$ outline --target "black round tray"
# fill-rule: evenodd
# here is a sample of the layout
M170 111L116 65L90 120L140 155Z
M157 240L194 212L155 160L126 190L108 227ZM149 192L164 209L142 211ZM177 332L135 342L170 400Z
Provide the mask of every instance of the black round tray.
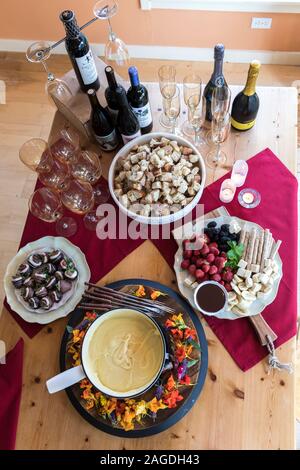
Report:
M181 401L176 408L172 409L161 410L158 414L156 420L149 419L146 425L137 425L134 430L126 431L121 428L113 426L110 422L99 415L85 409L83 400L80 399L79 385L77 384L66 389L66 392L72 404L84 419L100 430L109 434L125 438L133 438L150 436L161 432L172 426L185 416L187 412L191 409L200 394L204 384L207 372L208 362L208 350L206 337L201 323L198 317L191 307L178 293L167 287L157 282L143 279L127 279L109 284L106 286L118 290L125 289L131 286L143 285L167 294L168 304L176 307L177 313L181 312L186 323L193 327L197 332L201 350L199 364L197 370L193 375L193 381L195 385L189 388L188 392L184 393L184 400ZM69 322L62 339L60 353L60 367L61 371L68 369L66 347L70 338L69 327L74 328L80 323L86 311L82 309L76 309L71 315Z

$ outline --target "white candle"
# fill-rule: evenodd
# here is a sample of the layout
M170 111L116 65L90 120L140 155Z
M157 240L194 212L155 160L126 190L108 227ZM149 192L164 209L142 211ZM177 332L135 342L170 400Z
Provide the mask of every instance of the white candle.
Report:
M224 180L221 186L220 191L219 197L222 202L226 203L230 203L233 199L235 194L236 188L236 187L232 180L231 179L228 179Z
M252 193L248 192L244 193L242 197L243 201L247 204L252 204L254 200L254 195Z

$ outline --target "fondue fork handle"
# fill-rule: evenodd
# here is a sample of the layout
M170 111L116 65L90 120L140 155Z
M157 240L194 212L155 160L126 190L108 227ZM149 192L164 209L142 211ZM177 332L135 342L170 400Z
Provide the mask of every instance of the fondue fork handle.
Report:
M85 373L81 365L74 367L69 369L55 376L48 380L47 379L46 385L49 393L52 394L65 389L70 386L75 384L86 377Z
M104 303L107 305L116 306L129 307L139 309L144 309L149 311L153 313L160 314L161 312L161 308L152 306L144 305L139 301L135 302L131 302L133 301L122 298L124 299L115 299L104 294L98 295L94 295L89 293L85 293L84 292L83 297L88 299L95 300L94 304L98 304L100 305Z
M150 316L153 315L162 315L162 312L146 307L142 307L141 305L135 306L128 306L128 305L121 302L118 303L114 302L100 303L99 298L97 303L80 303L77 308L80 308L88 310L88 309L102 312L106 312L112 309L119 308L131 308L146 314ZM107 301L102 301L105 302Z

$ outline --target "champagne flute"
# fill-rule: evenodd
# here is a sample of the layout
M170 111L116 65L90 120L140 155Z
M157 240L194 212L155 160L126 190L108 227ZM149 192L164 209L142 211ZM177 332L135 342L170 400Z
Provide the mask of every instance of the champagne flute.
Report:
M172 130L171 132L174 134L179 134L179 130L177 128L176 130L176 125L177 119L180 113L181 106L180 97L180 90L178 86L176 84L175 89L175 94L170 98L163 98L163 107L165 115L167 116L171 124Z
M184 77L183 82L183 88L184 100L189 112L189 100L193 95L193 104L197 107L201 99L202 89L202 82L200 76L194 73L191 73ZM194 135L194 130L189 119L184 122L182 127L182 131L186 136L191 137ZM198 98L198 103L195 102Z
M99 0L94 6L93 11L95 16L101 20L107 20L109 29L109 39L105 46L105 58L107 62L116 62L116 64L122 66L129 65L130 58L129 53L127 47L123 41L113 32L111 23L110 19L117 13L118 9L118 3L113 0Z
M54 95L56 97L62 102L67 102L73 96L71 91L67 84L63 80L56 78L52 72L51 73L49 69L46 61L48 60L51 54L51 49L50 44L44 41L39 41L30 45L26 53L27 60L33 63L40 63L43 65L44 69L47 74L47 81L45 87L46 92L50 97Z
M231 100L231 92L229 88L226 84L220 84L215 87L212 94L211 109L211 113L213 118L217 120L222 120L226 116L229 111ZM213 142L212 133L213 132L209 131L206 136L208 144Z
M61 236L71 236L75 234L77 230L77 223L73 218L67 217L63 217L64 212L60 198L57 192L47 187L43 187L35 191L31 196L28 204L30 212L36 217L41 220L48 223L56 223L56 233Z
M227 138L229 134L230 130L230 114L228 113L221 119L218 115L216 119L213 115L212 126L212 140L215 145L216 143L216 150L214 149L209 152L206 157L206 161L207 165L211 168L215 168L219 166L224 166L225 162L226 162L227 158L226 154L221 150L221 145Z
M158 71L159 83L160 91L163 99L169 99L173 97L176 91L176 70L174 66L165 65L160 67ZM159 121L162 126L168 129L172 127L171 123L165 113L162 113Z
M198 95L191 95L188 101L188 110L189 122L191 126L194 131L194 143L197 148L201 145L206 144L205 140L201 137L200 132L201 134L201 129L205 120L206 112L206 102L205 97L202 97L200 101L198 99Z

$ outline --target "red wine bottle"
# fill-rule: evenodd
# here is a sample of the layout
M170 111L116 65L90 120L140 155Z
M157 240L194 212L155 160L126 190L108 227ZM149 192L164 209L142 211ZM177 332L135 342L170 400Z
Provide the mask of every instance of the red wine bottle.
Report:
M128 101L131 107L139 122L142 134L150 133L153 127L153 123L150 105L149 103L148 92L145 86L140 83L137 68L132 66L128 69L131 85L132 86L128 89L127 94Z
M213 73L209 81L206 85L204 91L204 96L206 100L206 121L212 121L211 104L212 97L213 91L216 86L220 86L227 85L226 81L223 74L223 64L224 54L225 48L223 44L217 44L214 48L214 68Z
M116 91L117 87L122 88L125 90L122 86L117 83L113 68L111 66L107 66L105 69L106 79L107 77L108 86L105 91L105 97L107 102L108 108L109 111L115 124L116 124L119 109L117 100Z
M65 45L76 75L80 85L81 90L85 92L90 89L98 90L100 86L98 75L93 55L86 37L80 30L76 20L74 12L70 10L65 10L60 14L60 18L64 25L66 32Z
M92 129L95 137L100 147L104 151L109 152L114 150L118 147L119 143L118 135L116 129L113 124L111 117L108 111L104 108L100 104L97 96L95 90L89 89L87 93L91 106L91 115L90 120Z
M122 137L124 144L137 137L141 135L141 131L139 123L137 118L131 108L129 104L127 99L126 92L123 87L118 87L116 91L117 100L119 111L117 121L117 126Z

